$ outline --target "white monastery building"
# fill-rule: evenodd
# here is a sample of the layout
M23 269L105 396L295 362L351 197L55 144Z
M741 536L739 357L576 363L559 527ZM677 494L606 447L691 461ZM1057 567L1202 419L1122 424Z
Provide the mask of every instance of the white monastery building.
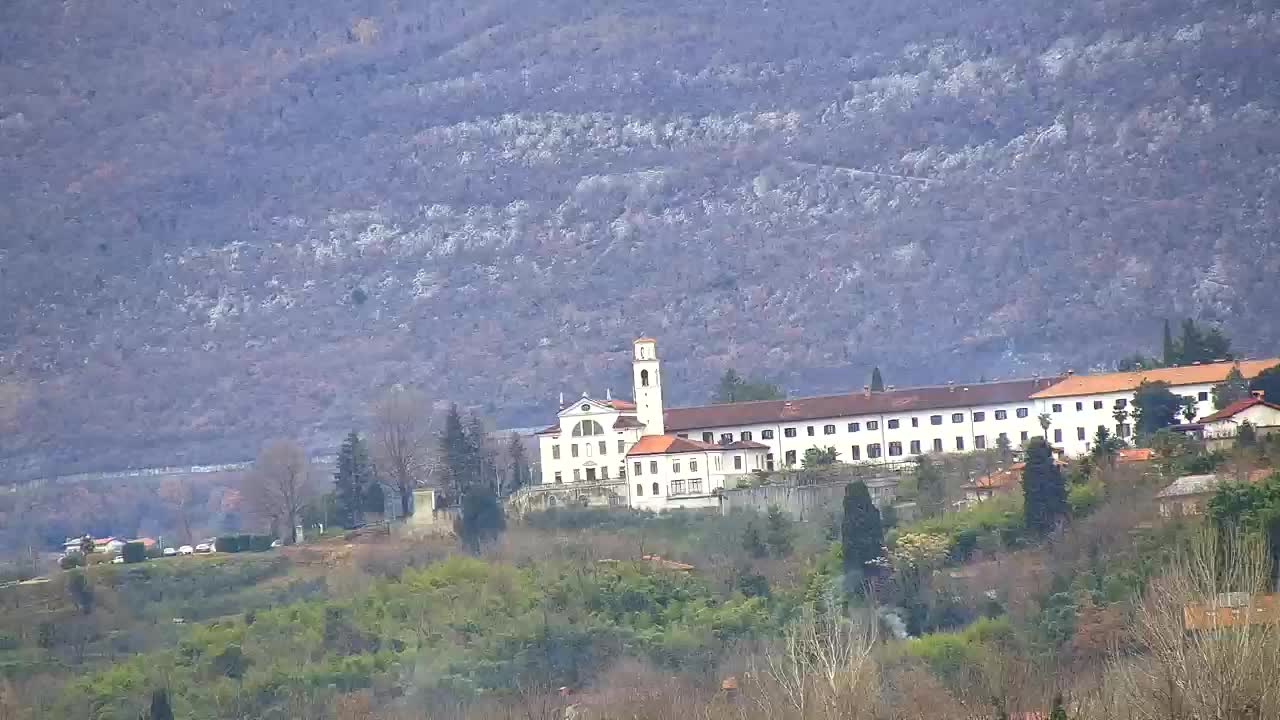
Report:
M1174 394L1195 397L1200 415L1213 413L1211 388L1237 366L1247 379L1279 363L1280 359L1216 363L1134 372L1065 376L871 391L812 397L665 409L656 340L644 337L633 341L633 401L584 397L561 406L556 423L538 432L543 485L625 483L627 506L653 510L717 506L717 491L734 487L753 472L798 467L807 449L834 447L839 461L854 463L888 463L912 460L923 454L963 452L997 448L1002 437L1015 450L1032 437L1045 436L1068 456L1086 454L1098 425L1127 438L1132 422L1116 422L1116 408L1127 409L1142 381L1168 381Z

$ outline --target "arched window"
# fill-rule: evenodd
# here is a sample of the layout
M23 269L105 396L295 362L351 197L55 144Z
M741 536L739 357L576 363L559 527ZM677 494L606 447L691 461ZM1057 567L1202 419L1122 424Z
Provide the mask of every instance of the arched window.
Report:
M603 427L596 421L587 419L580 421L575 425L572 431L572 436L577 437L599 435L604 435Z
M643 485L638 483L637 483L635 487L637 497L638 496L643 496Z
M655 481L652 485L652 494L656 496L660 494L659 488L659 484Z
M649 386L649 374L647 370L642 370L640 374L641 386Z

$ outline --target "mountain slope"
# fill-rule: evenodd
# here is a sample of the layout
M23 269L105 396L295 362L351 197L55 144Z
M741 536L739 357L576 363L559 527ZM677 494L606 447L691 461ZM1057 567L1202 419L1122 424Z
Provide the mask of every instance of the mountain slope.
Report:
M3 246L0 250L0 477L142 463L245 458L264 435L293 434L322 445L359 420L367 397L385 383L408 382L521 425L545 421L557 393L627 387L627 340L642 331L661 338L670 402L701 401L725 364L777 378L795 392L859 386L874 363L895 383L1028 373L1107 362L1156 334L1151 323L1165 314L1222 322L1246 352L1273 348L1280 339L1280 243L1276 240L1280 103L1280 13L1268 2L1030 0L830 2L437 2L419 10L394 2L320 0L304 4L151 0L124 5L14 0L0 10L0 140Z

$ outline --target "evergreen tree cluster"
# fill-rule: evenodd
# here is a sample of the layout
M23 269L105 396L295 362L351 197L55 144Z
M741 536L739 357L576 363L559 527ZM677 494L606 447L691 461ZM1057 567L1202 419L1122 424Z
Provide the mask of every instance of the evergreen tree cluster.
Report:
M1180 337L1174 338L1168 320L1164 324L1162 348L1162 363L1167 366L1186 365L1198 362L1204 363L1227 359L1231 359L1230 341L1218 327L1202 327L1189 317L1182 321Z
M455 500L463 498L474 488L485 486L496 493L495 483L497 476L494 458L488 447L488 435L480 419L474 415L465 421L457 406L453 405L446 416L444 428L440 440L446 486Z
M340 449L335 474L334 504L337 522L344 527L351 528L362 524L363 512L381 512L383 508L383 492L366 444L359 434L353 430L347 435Z
M744 379L735 369L729 368L721 377L713 397L713 402L720 403L729 403L783 399L786 395L777 385L765 382Z

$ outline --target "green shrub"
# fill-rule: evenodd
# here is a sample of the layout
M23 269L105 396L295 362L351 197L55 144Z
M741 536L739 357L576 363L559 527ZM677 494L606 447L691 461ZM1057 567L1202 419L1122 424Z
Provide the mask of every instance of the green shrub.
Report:
M146 557L146 546L140 541L132 541L126 543L123 548L122 553L125 563L140 563L145 561Z
M69 570L86 565L84 556L78 553L70 553L59 558L59 567L64 570Z

